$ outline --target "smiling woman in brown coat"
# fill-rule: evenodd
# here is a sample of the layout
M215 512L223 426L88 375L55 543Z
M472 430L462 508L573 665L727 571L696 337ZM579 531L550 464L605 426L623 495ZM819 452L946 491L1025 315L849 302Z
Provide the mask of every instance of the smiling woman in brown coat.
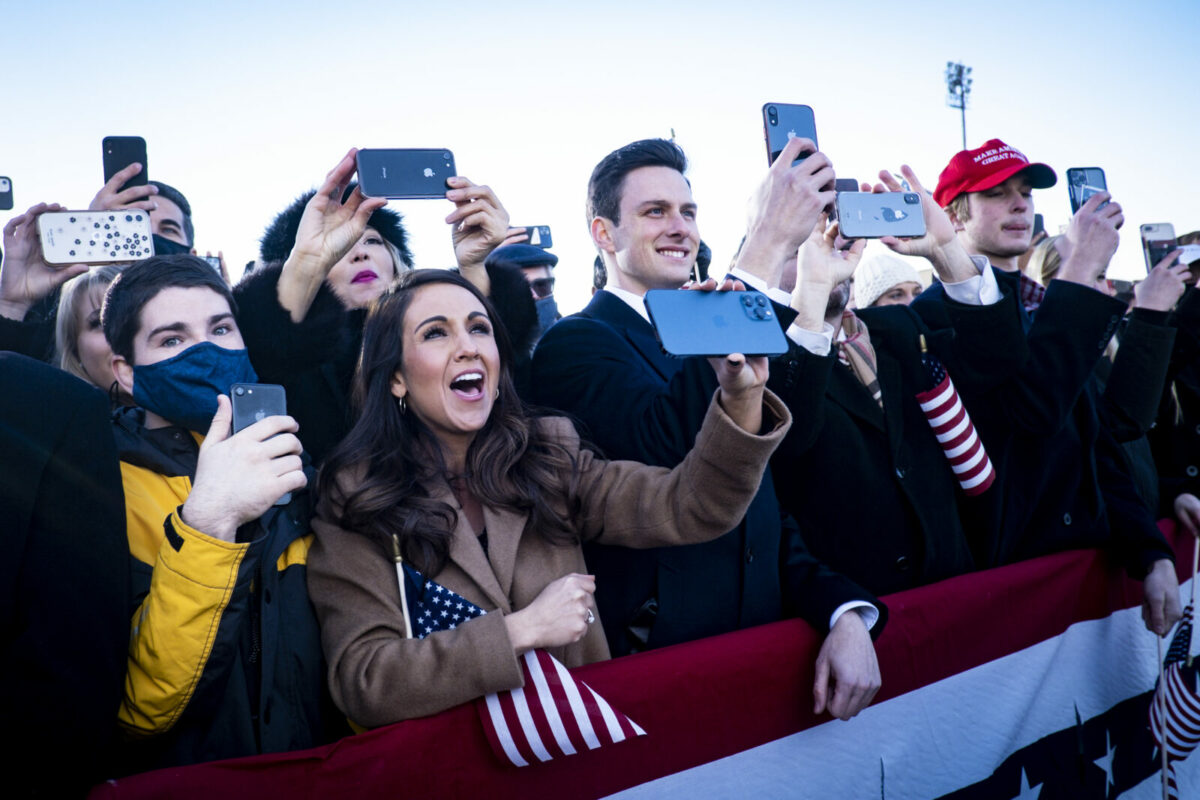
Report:
M745 513L767 461L791 420L781 403L765 390L766 360L732 356L712 361L721 381L694 449L674 471L630 462L606 462L584 448L570 423L561 418L528 416L512 388L506 338L484 297L469 283L450 272L428 270L407 274L370 314L355 389L359 420L322 470L316 539L308 559L309 589L320 620L333 697L353 722L370 727L434 713L489 693L522 685L518 655L542 647L571 667L610 657L593 605L594 579L587 575L580 544L585 539L640 548L694 542L721 536ZM409 638L392 556L394 541L408 565L488 613L423 638Z

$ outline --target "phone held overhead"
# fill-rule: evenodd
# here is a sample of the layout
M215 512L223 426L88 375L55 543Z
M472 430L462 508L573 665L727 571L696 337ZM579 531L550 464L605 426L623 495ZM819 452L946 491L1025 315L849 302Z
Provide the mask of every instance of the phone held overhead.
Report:
M773 164L791 138L802 138L811 140L816 148L817 142L814 114L812 108L806 105L778 103L767 103L762 107L765 140L768 154L768 164ZM793 165L801 162L814 151L802 152Z
M56 265L83 263L91 264L120 263L137 261L154 255L151 224L148 212L137 209L117 209L113 210L45 212L37 218L38 233L46 263Z
M364 196L394 199L444 199L448 187L446 183L447 179L456 175L453 152L445 148L428 149L363 149L358 151L356 156L359 185Z
M118 192L137 186L145 186L148 181L148 171L146 141L141 137L133 136L109 136L102 139L102 151L105 184L112 179L115 174L131 164L138 163L142 166L140 171L129 179L119 188Z
M1080 168L1067 169L1067 183L1071 206L1072 214L1077 213L1090 197L1096 194L1107 191L1107 186L1104 171L1100 168L1094 167ZM1107 201L1099 207L1107 205Z
M838 192L836 203L840 235L847 239L879 238L889 236L900 238L913 238L922 236L927 232L920 197L916 192Z

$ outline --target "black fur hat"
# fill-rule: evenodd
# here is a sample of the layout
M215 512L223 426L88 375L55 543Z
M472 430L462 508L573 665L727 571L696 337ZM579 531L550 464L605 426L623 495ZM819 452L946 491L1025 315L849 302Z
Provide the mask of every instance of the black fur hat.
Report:
M268 227L260 240L260 264L280 263L286 260L294 245L299 223L305 207L317 191L313 190L302 195L276 217ZM375 230L398 250L404 267L413 267L413 259L407 243L407 234L402 223L402 215L385 207L374 211L366 224ZM343 202L358 184L352 182L347 188L343 196Z

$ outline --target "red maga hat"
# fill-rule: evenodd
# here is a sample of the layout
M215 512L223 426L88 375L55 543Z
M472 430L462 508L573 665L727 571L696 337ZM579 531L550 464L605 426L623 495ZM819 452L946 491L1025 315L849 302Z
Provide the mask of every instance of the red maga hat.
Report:
M1039 189L1052 187L1058 181L1054 170L1044 163L1030 163L1026 155L997 139L991 139L979 148L961 151L954 156L941 174L933 196L939 206L945 207L961 193L982 191L997 186L1019 172L1025 171L1033 188Z

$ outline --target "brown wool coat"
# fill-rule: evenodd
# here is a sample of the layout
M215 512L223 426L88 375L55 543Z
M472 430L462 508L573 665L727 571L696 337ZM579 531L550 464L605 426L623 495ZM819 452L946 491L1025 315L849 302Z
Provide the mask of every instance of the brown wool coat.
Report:
M308 557L308 586L319 620L333 698L352 721L368 728L429 715L490 693L522 686L522 677L503 617L530 604L549 583L570 573L587 573L580 545L553 545L526 528L527 516L505 508L483 507L490 554L485 554L462 513L452 539L447 566L432 579L490 612L450 630L435 633L424 639L405 639L395 565L374 541L331 524L328 508L318 509L315 541ZM581 447L573 426L564 418L546 418L540 422L577 457L580 469L579 495L583 505L576 530L581 540L641 548L708 541L725 533L745 514L769 458L791 422L785 406L768 391L763 412L771 432L755 437L739 429L713 401L692 451L673 471L629 461L604 461ZM569 668L606 659L610 654L598 619L579 642L549 651ZM430 487L435 498L456 505L448 486Z

